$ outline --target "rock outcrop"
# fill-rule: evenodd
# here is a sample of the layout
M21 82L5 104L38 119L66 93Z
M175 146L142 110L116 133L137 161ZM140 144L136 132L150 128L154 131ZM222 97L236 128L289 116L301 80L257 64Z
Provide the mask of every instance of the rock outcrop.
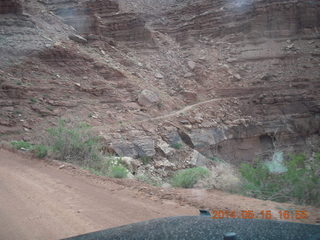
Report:
M155 154L155 144L153 139L151 138L146 137L142 138L138 138L136 139L132 142L123 141L119 141L112 143L111 142L110 149L111 149L119 156L125 156L134 158L153 157Z
M97 36L94 38L107 38L115 40L135 43L138 42L146 43L151 42L151 35L145 26L145 22L139 15L132 13L124 13L120 12L119 6L115 1L107 0L74 1L72 0L60 2L56 0L54 1L48 1L47 3L49 7L54 13L63 18L66 23L72 26L81 34L89 36L91 39L93 34Z
M23 10L21 2L18 0L2 0L0 3L0 14L18 14L18 15L22 14Z
M257 0L237 1L227 1L223 0L215 1L206 0L204 1L196 1L180 9L178 8L171 11L166 18L159 20L157 28L176 37L179 42L185 42L191 37L198 38L208 38L211 40L218 37L223 37L229 35L244 34L237 37L240 40L245 37L254 40L264 37L272 38L289 37L308 34L315 34L320 26L319 20L320 2L315 0L283 1L274 0L270 1ZM238 41L235 37L234 42Z
M138 103L143 106L148 107L152 106L153 105L159 104L161 102L159 96L155 93L147 89L145 89L139 94L138 99Z

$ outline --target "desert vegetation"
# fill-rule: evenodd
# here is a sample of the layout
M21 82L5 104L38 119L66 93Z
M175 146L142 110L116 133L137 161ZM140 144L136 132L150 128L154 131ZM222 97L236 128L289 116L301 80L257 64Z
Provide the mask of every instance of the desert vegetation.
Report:
M174 174L170 181L171 185L175 187L192 188L194 187L197 188L216 189L228 191L233 191L239 187L241 182L239 175L235 167L225 162L221 161L216 163L215 166L211 167L210 169L206 167L196 167L187 169L179 170Z
M43 137L40 144L34 144L24 141L14 141L10 143L15 149L27 151L31 151L38 158L43 158L47 156L66 162L74 164L88 170L97 175L107 176L115 178L125 178L128 176L129 172L124 163L122 163L121 158L117 158L113 156L106 156L101 153L101 143L100 138L96 136L91 130L91 128L88 124L84 123L73 125L68 123L64 120L60 120L57 126L52 128L47 129L47 133L45 137Z
M293 201L300 204L308 204L318 206L320 206L320 153L311 158L308 158L302 154L291 155L284 163L287 169L287 171L280 173L271 173L264 162L258 160L252 165L245 163L242 164L240 171L243 178L243 183L241 187L242 193L253 197L283 202L288 201Z
M217 161L214 167L210 169L203 167L198 167L187 169L177 171L171 179L171 185L175 187L191 188L196 187L211 189L219 189L266 200L271 200L281 202L293 202L299 204L306 204L316 206L320 206L320 154L316 153L313 157L309 158L302 154L291 154L285 162L284 160L285 171L278 173L271 172L266 162L257 159L253 164L243 163L239 169L237 169L231 165L221 160Z
M212 158L214 165L209 168L202 166L174 171L171 178L158 180L153 176L147 173L137 175L136 179L151 185L159 186L167 181L174 187L216 189L238 193L257 198L285 202L291 201L301 204L307 204L319 206L320 202L320 152L311 158L307 158L305 155L301 154L290 155L287 160L283 163L286 170L282 172L275 173L271 171L268 163L257 159L253 164L243 163L239 169L220 159L216 158ZM70 125L64 120L60 120L56 127L47 129L47 135L42 140L40 144L34 144L24 141L14 141L10 144L16 149L33 152L36 157L41 158L48 156L63 161L75 164L90 171L95 174L115 178L126 178L132 175L128 169L127 164L119 157L101 154L101 139L95 135L88 124L83 123L75 125ZM151 159L143 156L140 160L144 166L150 163Z
M11 143L12 147L18 150L31 151L32 151L37 158L42 158L46 157L48 153L48 149L45 145L41 144L39 144L35 145L25 141L12 141Z
M193 167L195 168L191 168L177 171L172 178L171 181L172 186L177 187L191 188L200 180L208 177L209 175L210 177L210 170L204 167Z

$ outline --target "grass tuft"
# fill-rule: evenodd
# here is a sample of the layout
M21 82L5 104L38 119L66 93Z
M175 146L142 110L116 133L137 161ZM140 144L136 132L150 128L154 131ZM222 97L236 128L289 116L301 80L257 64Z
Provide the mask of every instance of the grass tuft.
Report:
M149 164L152 159L153 158L146 156L144 156L140 158L141 161L143 165L145 165Z
M109 172L110 177L115 178L126 178L128 175L129 171L123 166L112 166L110 170L110 174Z
M11 144L15 149L20 150L31 150L33 146L31 143L23 141L12 141Z
M37 158L43 158L47 156L48 152L48 147L42 144L38 144L40 145L35 145L32 150Z
M183 146L181 142L177 142L170 145L172 148L173 148L178 150L182 148L182 146Z
M171 180L171 184L174 188L175 187L192 188L198 181L205 178L210 176L210 170L204 167L193 167L195 168L191 168L177 171L174 175Z

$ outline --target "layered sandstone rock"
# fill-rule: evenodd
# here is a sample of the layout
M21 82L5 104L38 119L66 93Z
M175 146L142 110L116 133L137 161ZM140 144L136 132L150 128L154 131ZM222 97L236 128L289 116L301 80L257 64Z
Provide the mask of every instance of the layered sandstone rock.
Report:
M49 7L54 13L63 18L66 23L72 26L80 33L86 35L92 34L97 36L110 38L118 41L133 42L151 42L151 35L145 26L145 22L141 17L134 13L124 13L120 12L119 5L114 1L93 0L87 1L76 1L72 0L66 1L60 1L56 0L54 1L48 1L47 3Z
M230 1L221 0L217 1L197 1L185 7L171 11L166 18L159 20L157 27L162 31L174 35L178 41L184 42L190 37L200 38L206 36L212 38L222 37L231 34L244 33L249 38L254 38L267 37L272 38L287 37L306 34L315 34L320 25L319 20L320 5L319 1L312 0L287 1L281 1L277 0L269 1L256 0L244 1Z
M22 14L23 10L20 1L16 0L2 0L0 3L0 14Z

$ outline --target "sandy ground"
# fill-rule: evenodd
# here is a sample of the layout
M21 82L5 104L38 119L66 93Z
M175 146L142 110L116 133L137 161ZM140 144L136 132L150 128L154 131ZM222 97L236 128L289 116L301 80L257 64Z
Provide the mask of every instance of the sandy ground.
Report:
M85 176L69 174L55 166L35 159L24 158L19 155L0 149L0 239L4 240L43 239L58 239L89 232L160 217L180 215L198 215L198 209L188 206L181 206L172 200L158 201L147 198L135 191L112 182L97 182Z
M222 210L241 211L251 210L257 213L261 211L271 211L274 220L280 220L278 210L306 210L310 217L306 220L299 220L299 222L310 223L320 223L320 210L309 206L299 206L287 203L279 203L255 199L214 190L190 189L180 189L153 187L134 180L122 180L99 177L93 175L72 165L52 160L45 160L33 159L27 154L13 152L0 148L0 240L47 239L58 239L151 219L170 216L198 215L198 208ZM288 219L293 222L297 219Z

